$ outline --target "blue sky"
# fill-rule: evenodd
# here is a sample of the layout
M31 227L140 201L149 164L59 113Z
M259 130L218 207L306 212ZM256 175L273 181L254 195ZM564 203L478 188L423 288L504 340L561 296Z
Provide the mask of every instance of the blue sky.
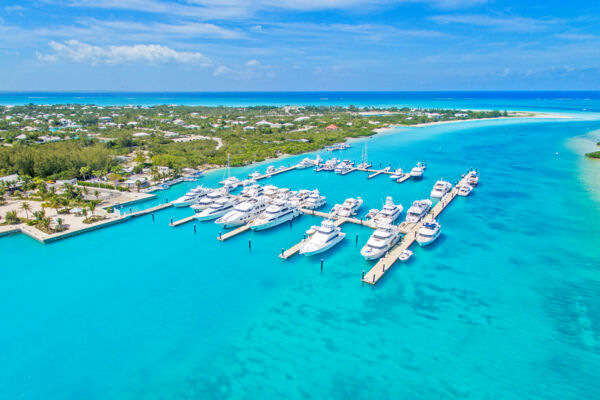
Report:
M600 90L600 1L557 1L419 0L197 0L0 0L0 90L252 91L345 90Z

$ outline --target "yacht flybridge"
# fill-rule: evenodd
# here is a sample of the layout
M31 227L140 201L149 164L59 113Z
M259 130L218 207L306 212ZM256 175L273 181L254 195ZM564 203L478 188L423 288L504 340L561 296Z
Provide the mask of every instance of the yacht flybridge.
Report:
M344 239L345 233L341 232L341 228L335 225L333 221L329 219L325 219L312 235L312 236L303 243L299 250L300 254L309 255L315 255L326 251L331 248Z
M256 198L251 198L237 205L230 211L215 221L216 223L221 225L226 228L241 226L250 222L264 212L267 207L267 203L264 197L260 197Z
M411 207L407 211L406 222L412 224L418 223L421 219L427 215L432 206L432 201L428 199L418 200L414 201Z
M430 197L435 198L441 198L452 189L452 184L449 182L442 180L438 180L435 184L431 192Z
M364 202L360 196L356 198L349 198L345 200L342 204L336 204L333 209L332 213L340 217L350 217L356 215L358 210Z
M286 201L276 200L272 204L267 207L266 210L250 223L251 229L255 231L267 229L289 221L297 217L301 214L299 208Z
M218 218L224 215L233 209L237 202L236 198L222 198L217 200L213 203L208 208L201 211L195 218L199 221L204 221L213 220Z
M401 236L398 227L390 224L382 224L375 230L365 245L361 250L361 255L367 260L372 260L380 258L400 240Z
M174 201L172 203L174 207L184 207L189 206L197 202L213 190L209 189L202 186L197 187L192 189L183 196L180 197Z
M423 226L419 230L416 236L417 243L421 246L425 246L435 241L439 237L441 230L441 224L434 219L424 222Z
M373 220L377 226L391 224L399 217L403 209L402 204L394 204L392 197L388 196L383 207L373 218Z

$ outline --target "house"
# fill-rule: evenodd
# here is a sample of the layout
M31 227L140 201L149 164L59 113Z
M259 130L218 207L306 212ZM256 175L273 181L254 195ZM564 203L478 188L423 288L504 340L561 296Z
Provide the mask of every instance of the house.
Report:
M21 134L17 136L14 138L18 140L23 140L27 139L27 136L25 134Z
M132 135L132 136L138 138L148 137L151 136L149 133L145 132L137 132Z
M336 125L332 124L331 124L325 128L327 129L325 130L330 131L334 131L338 130L338 127Z

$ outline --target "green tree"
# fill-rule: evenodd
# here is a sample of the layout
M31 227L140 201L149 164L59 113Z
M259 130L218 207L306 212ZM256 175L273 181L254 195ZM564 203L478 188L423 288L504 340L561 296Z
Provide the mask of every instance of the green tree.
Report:
M31 208L29 204L30 203L24 202L20 205L21 210L25 211L26 215L26 218L28 222L29 220L28 214L31 209Z

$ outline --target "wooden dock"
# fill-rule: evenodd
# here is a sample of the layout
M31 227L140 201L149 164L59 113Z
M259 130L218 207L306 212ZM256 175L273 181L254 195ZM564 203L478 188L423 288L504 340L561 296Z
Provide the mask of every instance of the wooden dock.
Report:
M410 179L411 177L412 176L408 173L405 173L402 177L396 180L397 183L402 183Z
M164 203L159 205L143 210L131 213L132 214L124 214L132 218L133 218L145 215L168 208L172 206L172 203Z
M352 168L346 171L340 173L341 176L349 174L354 171L359 170L355 167Z
M267 174L264 174L253 179L257 181L263 179L269 178L276 175L280 174L296 169L296 165L289 167Z
M423 225L425 221L432 217L437 218L441 213L452 201L457 195L459 188L468 179L466 174L452 190L444 196L418 224L405 224L400 226L405 230L405 235L400 242L378 261L372 269L366 273L362 279L363 282L374 285L385 275L398 260L398 258L402 252L410 247L415 241L417 233Z
M250 229L250 224L246 224L239 227L224 234L221 234L216 238L221 241L225 241L244 232L245 232Z
M393 174L393 171L384 169L380 170L379 170L368 169L364 171L371 173L371 174L366 178L371 179L381 174L386 174L390 175Z
M189 216L179 220L175 221L174 222L169 224L169 226L174 227L176 227L191 221L196 219L197 215L195 214L190 216Z

